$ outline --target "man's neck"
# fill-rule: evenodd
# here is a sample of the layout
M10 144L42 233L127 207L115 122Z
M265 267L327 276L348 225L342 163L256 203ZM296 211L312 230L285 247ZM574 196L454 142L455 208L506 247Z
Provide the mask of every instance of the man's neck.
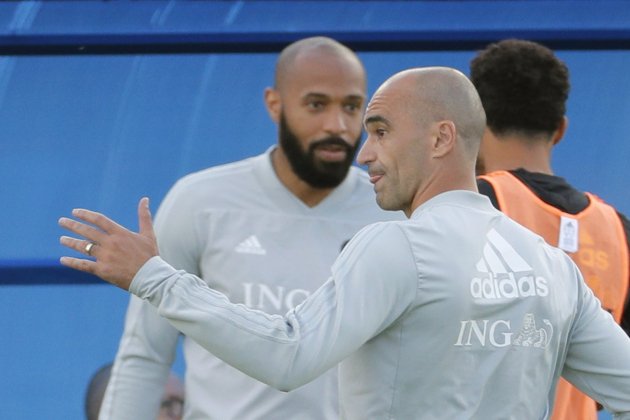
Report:
M535 141L529 142L518 138L508 137L497 138L494 147L490 148L485 156L484 163L486 172L491 172L499 170L511 170L522 168L528 171L553 175L553 173L550 162L552 144L542 141Z

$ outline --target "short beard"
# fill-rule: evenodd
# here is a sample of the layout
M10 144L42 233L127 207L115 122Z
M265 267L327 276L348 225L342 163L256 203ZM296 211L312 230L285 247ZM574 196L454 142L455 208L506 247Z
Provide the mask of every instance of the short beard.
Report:
M304 151L299 140L287 123L284 113L281 113L279 124L279 141L280 145L287 157L293 172L303 181L312 187L321 189L334 188L341 184L345 178L354 159L357 152L361 137L359 136L354 146L349 145L340 137L332 136L315 141L309 145L308 151ZM325 162L316 158L315 153L316 148L324 145L336 145L344 148L346 152L346 158L340 162Z

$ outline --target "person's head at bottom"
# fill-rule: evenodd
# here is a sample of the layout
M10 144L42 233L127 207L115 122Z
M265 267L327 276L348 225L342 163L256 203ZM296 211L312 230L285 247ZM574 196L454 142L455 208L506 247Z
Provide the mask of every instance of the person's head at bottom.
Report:
M156 420L181 420L183 416L184 395L184 386L178 376L171 372L167 381L162 399L158 416ZM112 363L108 363L100 368L94 373L89 382L85 397L85 414L87 420L97 420L107 386L111 375Z
M165 390L161 400L160 409L158 415L157 420L180 420L183 418L184 400L184 386L178 376L171 372L165 386Z

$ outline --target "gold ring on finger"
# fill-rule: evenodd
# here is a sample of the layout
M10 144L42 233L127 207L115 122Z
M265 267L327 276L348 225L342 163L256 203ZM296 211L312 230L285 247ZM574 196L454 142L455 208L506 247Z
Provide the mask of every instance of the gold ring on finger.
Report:
M93 248L96 244L93 242L88 242L85 246L84 250L85 252L88 256L92 256L92 254L91 253Z

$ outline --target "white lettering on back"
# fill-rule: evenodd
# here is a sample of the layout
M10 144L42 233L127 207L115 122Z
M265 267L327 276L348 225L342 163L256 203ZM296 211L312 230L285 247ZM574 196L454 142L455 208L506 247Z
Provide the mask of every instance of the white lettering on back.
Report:
M288 289L282 286L271 286L261 283L243 283L243 303L247 306L254 309L273 309L278 312L284 312L296 306L304 300L310 295L309 291L302 289Z
M550 321L547 318L542 320L543 327L538 328L533 312L524 315L521 328L513 332L510 320L490 320L486 319L480 320L466 320L460 321L460 327L457 339L453 346L466 347L478 346L485 347L488 345L492 347L500 348L513 345L515 346L541 348L546 348L549 344L552 338L554 329Z
M491 322L488 320L468 320L460 322L460 331L455 346L472 346L474 341L485 348L487 339L493 347L504 347L511 344L511 338L513 334L510 332L510 322L505 320L499 320Z

